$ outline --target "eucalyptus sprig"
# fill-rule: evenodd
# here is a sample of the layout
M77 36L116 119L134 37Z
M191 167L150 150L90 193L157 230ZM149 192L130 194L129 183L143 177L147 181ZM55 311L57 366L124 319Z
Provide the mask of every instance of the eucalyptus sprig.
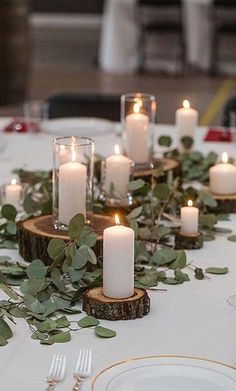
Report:
M102 270L97 267L97 258L92 248L96 242L96 235L92 228L86 224L82 214L78 214L71 219L68 229L69 241L65 241L59 238L52 238L48 246L48 253L52 260L52 264L48 267L40 260L33 260L29 265L22 263L13 264L8 257L0 257L0 287L9 298L0 302L0 340L0 344L5 345L9 336L9 325L5 319L15 322L15 318L24 318L32 332L32 339L38 339L43 344L50 344L70 341L72 331L80 330L72 327L65 314L74 314L82 312L74 306L81 298L83 291L87 288L101 285ZM97 336L106 338L115 336L115 332L98 325L100 321L96 321L95 332ZM79 328L89 327L87 318L87 326L83 325L82 319L78 324ZM92 265L93 269L89 271L88 263ZM13 288L17 286L21 289Z

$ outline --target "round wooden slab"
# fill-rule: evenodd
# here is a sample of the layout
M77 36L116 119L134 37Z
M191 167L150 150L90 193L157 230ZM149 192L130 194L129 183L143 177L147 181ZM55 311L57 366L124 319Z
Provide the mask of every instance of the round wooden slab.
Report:
M95 317L100 319L113 320L127 320L132 319L141 318L149 313L150 309L150 299L147 293L144 289L134 288L134 295L131 297L123 299L117 299L109 298L103 295L103 287L97 287L95 288L89 289L84 293L83 298L83 309L87 314Z
M153 166L154 164L154 169L163 168L163 175L160 176L166 177L166 175L169 171L173 171L173 172L175 176L179 176L180 174L180 163L176 160L168 158L163 158L159 159L155 158L152 160ZM149 168L151 167L145 167L145 164L142 168L142 165L136 165L138 166L134 168L133 179L142 178L148 180L152 174L152 169Z
M47 247L51 238L61 238L66 241L70 241L66 231L58 230L55 229L53 224L52 215L46 215L44 216L35 217L18 223L17 228L17 235L19 247L19 253L26 261L30 262L35 259L41 259L46 265L50 265L52 263L52 259L48 256ZM93 215L93 228L97 234L97 242L94 248L96 255L100 257L102 250L102 234L104 229L115 224L113 216Z
M236 213L236 194L230 195L219 195L211 193L214 198L217 202L217 206L216 209L218 213Z
M175 249L179 250L182 249L190 250L191 249L199 249L203 247L203 236L201 232L196 233L198 234L191 235L187 235L181 232L177 232L175 236Z

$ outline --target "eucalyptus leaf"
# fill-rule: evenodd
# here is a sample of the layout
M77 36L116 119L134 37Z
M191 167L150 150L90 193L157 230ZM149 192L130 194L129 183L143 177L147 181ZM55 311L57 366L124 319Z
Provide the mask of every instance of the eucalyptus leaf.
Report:
M0 334L0 346L4 346L8 344L8 342L6 338Z
M17 211L15 207L14 206L9 204L5 204L4 206L3 204L1 211L2 217L10 221L15 222L15 219L17 215Z
M171 192L171 190L167 184L165 183L160 183L156 185L153 191L154 196L160 199L166 199L170 196Z
M83 228L79 238L75 240L75 242L79 247L82 245L86 245L89 247L93 247L96 243L97 239L97 235L93 230L92 228L86 225Z
M208 214L204 215L200 215L199 220L199 227L204 229L204 228L208 229L212 229L217 222L217 218L216 215L212 214Z
M146 182L142 179L138 179L136 180L130 181L128 185L128 190L131 191L135 191L139 190L144 187L145 183Z
M126 218L130 220L139 217L142 212L142 206L140 206L134 209L127 215L126 214Z
M151 262L155 264L157 266L159 266L171 263L172 262L176 259L178 254L177 251L170 249L161 249L163 250L158 250L153 254L151 258Z
M63 276L61 274L59 269L55 267L56 268L53 268L51 272L51 276L53 284L57 287L59 291L63 291L65 290L65 286Z
M231 235L227 237L227 240L234 242L236 242L236 235Z
M60 332L56 334L50 336L49 341L51 341L55 343L65 343L70 341L71 339L71 335L69 331L64 332L63 330L62 332Z
M172 277L168 277L164 279L163 282L164 284L171 285L175 285L182 284L183 282L183 280L177 279Z
M6 227L6 231L10 234L12 235L16 235L17 230L16 228L16 224L13 222L9 222Z
M85 316L85 317L79 320L78 322L78 326L82 328L94 327L95 326L99 325L99 320L92 316Z
M169 265L170 268L175 269L181 269L185 267L187 262L186 252L184 250L181 250L177 251L177 256L175 260Z
M34 296L39 292L44 289L45 283L45 279L43 278L39 278L31 277L27 282L27 291L30 295Z
M86 272L86 269L84 268L77 270L75 268L71 267L69 267L68 271L70 279L71 282L73 283L77 282L83 278Z
M63 316L57 319L56 320L56 326L59 328L63 328L69 326L70 323L66 316Z
M230 215L229 214L225 214L221 213L223 214L218 214L217 216L217 220L220 221L230 221Z
M186 281L190 281L190 279L187 273L183 273L180 269L176 268L178 269L175 269L174 274L176 279L178 279L184 282Z
M13 335L12 331L7 322L2 318L0 318L0 335L4 337L6 339L10 339Z
M35 331L31 336L32 339L37 340L43 341L47 340L48 336L47 338L47 335L41 332L37 331Z
M56 321L55 321L51 319L46 319L45 321L41 322L36 322L35 325L36 326L38 331L44 333L51 332L49 331L55 330L57 329L57 325Z
M215 274L227 274L229 270L228 267L210 267L205 270L206 273Z
M170 147L172 143L172 140L170 136L167 136L163 135L159 137L158 140L158 144L161 146Z
M64 250L66 245L63 239L59 238L52 238L49 243L47 249L48 255L54 260L58 259L59 261L64 254Z
M40 278L38 279L43 278L46 276L48 270L44 263L40 260L34 260L28 267L26 271L27 273L28 278L33 278L31 277Z
M206 241L214 241L216 239L215 236L211 235L203 235L203 240Z
M84 215L80 213L78 214L77 214L70 220L68 228L68 234L71 239L78 239L80 236L84 227L85 221Z
M199 192L199 196L200 202L201 200L204 204L204 205L214 208L217 206L217 202L216 201L213 197L209 192L201 191Z
M114 330L106 328L101 326L97 326L96 328L95 326L95 332L98 337L105 338L111 338L116 336L116 332Z
M195 277L195 278L199 280L203 280L204 278L204 274L202 268L197 267L194 269Z
M185 136L181 138L181 142L183 145L185 149L190 149L192 146L194 142L193 138L189 136Z
M17 247L16 243L14 242L16 241L8 240L4 240L0 242L0 248L3 249L16 249Z
M214 232L221 233L231 233L232 231L232 229L221 227L215 227L213 228Z

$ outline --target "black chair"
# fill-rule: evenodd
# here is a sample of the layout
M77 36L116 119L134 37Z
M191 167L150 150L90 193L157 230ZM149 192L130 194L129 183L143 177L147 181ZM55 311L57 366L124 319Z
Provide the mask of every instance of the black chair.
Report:
M109 120L118 121L120 120L120 95L107 95L93 94L71 93L63 93L51 97L45 102L48 106L48 116L51 120L52 118L69 117L93 117L104 118Z
M154 34L158 35L171 34L178 36L180 44L180 59L183 70L186 64L186 49L184 33L183 29L182 4L182 0L137 0L137 17L140 28L140 36L138 48L139 58L139 70L142 71L145 69L145 65L147 60L147 52L146 48L147 46L148 40ZM164 20L160 18L150 17L150 13L152 13L152 9L157 16L157 11L175 12L175 18L172 17ZM153 53L152 57L158 53ZM147 13L149 13L149 18L147 17ZM151 53L150 56L151 59Z
M236 36L236 20L231 18L222 20L222 13L228 14L230 16L233 10L236 14L236 0L214 0L212 7L212 13L211 18L213 26L212 25L213 33L211 55L211 64L210 71L212 75L218 74L219 52L219 47L221 39L226 36Z
M221 122L223 127L230 127L231 123L231 120L230 115L231 117L231 112L235 112L236 115L236 95L232 95L225 104L223 108L222 118Z

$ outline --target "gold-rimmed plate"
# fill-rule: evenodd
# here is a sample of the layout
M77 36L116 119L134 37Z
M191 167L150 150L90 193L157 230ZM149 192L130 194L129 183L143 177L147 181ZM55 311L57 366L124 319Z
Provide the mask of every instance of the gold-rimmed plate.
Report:
M159 390L164 391L236 391L236 369L223 363L195 357L177 356L149 356L145 357L138 357L117 363L103 370L96 376L92 382L91 391L155 391Z

